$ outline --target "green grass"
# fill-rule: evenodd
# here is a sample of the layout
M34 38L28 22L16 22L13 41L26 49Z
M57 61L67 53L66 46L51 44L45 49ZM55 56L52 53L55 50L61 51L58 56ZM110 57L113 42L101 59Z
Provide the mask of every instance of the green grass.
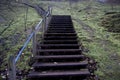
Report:
M22 47L28 36L32 31L32 28L35 27L35 26L38 22L40 19L40 18L34 9L30 8L28 8L27 21L26 20L27 24L26 22L27 28L26 26L27 31L25 31L25 18L26 8L22 7L17 7L13 10L17 11L14 13L14 22L13 22L14 24L9 27L1 36L1 38L8 38L4 40L5 42L5 46L0 46L1 47L1 51L4 51L3 54L4 52L7 56L6 55L5 60L2 66L3 66L3 69L7 67L4 66L4 64L8 63L8 58L9 60L10 55L17 55L18 52L21 47ZM22 59L23 61L17 63L17 66L20 66L18 67L22 69L24 68L28 68L28 66L23 66L25 65L24 61L28 61L31 54L32 46L31 41L30 43L23 53L25 53L25 57ZM14 41L13 40L15 37L13 36L16 35L19 34L21 35L18 37L18 41L16 42L19 42L14 45L13 44ZM5 25L3 22L3 26L1 25L0 28L1 28L0 31L1 31L5 28L3 27ZM4 50L5 48L9 48L9 50ZM13 39L12 37L13 37L14 37ZM29 50L28 48L29 46ZM26 55L27 54L29 55Z
M120 37L119 39L115 39L115 34L113 37L113 33L107 32L103 27L99 25L100 19L103 16L104 12L102 12L106 9L110 9L108 5L106 5L102 6L102 5L98 3L94 3L93 1L92 8L94 9L91 9L89 13L90 13L87 20L85 19L85 15L86 15L85 11L79 13L77 12L74 13L74 17L77 18L78 18L88 25L93 29L94 29L94 37L92 37L92 42L89 42L85 40L82 40L83 45L90 50L88 53L84 53L91 57L95 59L98 63L99 67L98 65L98 71L97 69L96 73L100 78L102 80L119 80L120 78L119 73L120 75L119 69L120 71L120 64L119 66L120 56ZM83 37L83 36L87 38L85 39L89 39L90 38L89 34L85 34L88 33L87 31L83 30L79 27L82 27L78 25L79 26L74 26L77 27L78 34L81 39L81 37ZM79 5L79 7L83 7L84 6L81 2ZM93 12L97 14L94 14L94 16L90 16L93 15ZM79 33L80 31L78 30L81 29L81 33ZM109 35L109 38L107 38L107 35ZM120 9L120 5L119 7L116 7ZM117 8L115 11L118 10ZM83 34L81 35L79 35L79 34ZM96 7L97 9L94 8ZM76 24L78 23L73 23ZM78 16L80 17L77 17Z
M40 3L43 7L44 5L46 9L49 3L49 5L54 5L53 8L53 14L66 15L70 15L75 19L79 19L84 23L90 27L86 29L83 28L85 27L80 24L80 23L73 20L74 25L78 36L79 41L81 41L84 47L90 51L83 53L94 59L98 62L98 69L95 73L98 75L101 80L119 80L120 78L119 74L120 74L119 69L120 71L120 39L119 34L108 32L107 32L105 28L100 25L100 19L105 15L103 14L107 11L114 11L120 12L120 6L116 6L115 5L114 10L111 10L111 6L107 4L102 4L94 1L89 3L85 1L82 1L77 3L73 3L70 9L70 6L68 2L57 2L41 1L41 2L36 0L35 2L34 0L34 4L36 4L36 2ZM10 33L12 35L13 33L11 32L15 30L19 33L23 33L22 38L19 44L15 46L8 52L9 56L10 54L14 54L23 44L25 39L25 32L23 32L24 28L24 18L23 20L24 14L24 10L21 15L20 13L19 15L16 19L18 23L17 23L8 30L8 32L4 33L4 36L9 36L6 34ZM37 21L38 23L39 18L38 16L33 9L29 9L28 23L27 26L28 29L32 27ZM30 60L28 58L29 52L24 52L27 57L23 57L26 58L26 61ZM27 68L29 67L22 66L26 64L27 63L20 63L19 65L23 67ZM88 10L84 10L89 4L90 9ZM91 33L91 28L94 31L92 32ZM31 42L29 46L30 48L31 44ZM87 19L86 17L87 15ZM28 49L27 51L29 51ZM9 41L8 42L9 44Z

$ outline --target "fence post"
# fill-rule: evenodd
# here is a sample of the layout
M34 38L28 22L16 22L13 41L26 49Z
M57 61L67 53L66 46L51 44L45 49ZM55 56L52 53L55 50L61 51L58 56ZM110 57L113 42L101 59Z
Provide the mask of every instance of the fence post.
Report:
M36 31L34 27L33 32L34 32L33 35L33 43L32 41L33 49L33 56L37 55L36 54L36 47L37 49L36 44Z
M8 63L8 69L9 77L8 75L9 80L16 80L16 71L15 58L14 56L10 56Z

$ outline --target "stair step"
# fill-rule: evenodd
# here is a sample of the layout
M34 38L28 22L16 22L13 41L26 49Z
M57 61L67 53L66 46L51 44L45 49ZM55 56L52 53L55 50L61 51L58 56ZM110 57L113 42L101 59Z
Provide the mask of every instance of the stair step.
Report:
M49 68L50 66L51 69L56 67L60 68L61 66L62 68L69 67L79 67L80 70L80 67L85 66L89 65L88 64L88 61L82 61L80 62L61 62L63 63L59 62L55 62L47 63L37 62L32 65L32 67L37 68L35 67L40 68Z
M44 40L77 40L77 37L75 36L66 36L68 37L64 36L53 36L47 37L49 36L46 37L45 35Z
M87 60L85 63L85 61L81 62L83 61L79 62L37 62L32 65L33 68L34 66L34 70L37 71L44 71L45 70L46 71L51 70L55 71L60 70L62 71L67 70L73 70L74 69L75 70L86 69L88 65L88 64Z
M39 46L38 44L38 48L45 49L79 49L79 46L81 45L77 44L42 44Z
M58 30L56 31L65 30L74 31L74 29L72 28L48 28L48 31L53 30Z
M61 38L59 39L64 38L75 38L76 40L77 36L66 36L62 35L64 36L44 36L44 38Z
M70 20L65 19L67 20L64 19L55 19L57 20L53 20L53 21L49 23L52 24L63 24L61 23L66 24L72 24L72 21Z
M76 40L44 40L43 43L46 44L78 44L78 41Z
M81 54L81 49L41 49L43 50L38 50L38 54L43 55L56 55L54 54L58 55L63 54L61 55L70 54L68 55L77 54Z
M82 50L80 49L43 49L45 50L41 49L43 50L38 50L38 52L78 52Z
M73 29L49 29L46 31L76 31Z
M50 30L51 31L47 31L47 33L75 33L75 31L71 31L67 30L69 31L64 30L60 31Z
M73 26L73 24L51 24L48 26Z
M43 35L48 36L76 36L78 34L74 33L46 33Z
M42 56L38 55L38 58L36 55L35 58L38 62L76 62L85 60L87 58L83 55L77 55L79 54L75 55L65 55L59 54L61 55L40 55Z
M72 58L78 59L76 58L80 59L86 57L83 55L51 55L53 56L50 55L46 56L48 55L42 56L37 55L36 57L35 55L35 59L46 59L44 60L49 59L72 59L70 58L74 59Z
M72 21L69 20L57 19L54 21L50 22L50 24L72 24Z
M43 78L50 77L67 77L72 76L70 77L75 76L80 76L78 77L83 76L90 76L90 72L86 69L87 70L83 70L71 71L63 71L59 72L61 71L55 72L42 72L44 73L40 72L29 72L31 73L27 76L30 78L41 78L45 77Z
M50 26L47 28L57 28L55 29L60 28L74 28L71 24L70 26L68 25L69 26L65 25L67 26L62 25L58 26L60 25L55 26L54 24L54 26Z

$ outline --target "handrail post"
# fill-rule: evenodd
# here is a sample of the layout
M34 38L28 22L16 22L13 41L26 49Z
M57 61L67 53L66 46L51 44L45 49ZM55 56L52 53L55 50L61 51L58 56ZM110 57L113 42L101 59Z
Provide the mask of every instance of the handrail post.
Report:
M8 63L9 63L8 68L9 78L8 76L9 80L16 80L16 71L15 58L14 56L10 56Z
M37 55L36 54L36 46L37 48L36 44L36 40L37 42L36 37L36 31L34 27L33 32L34 32L33 37L33 43L32 41L33 49L33 56Z
M44 32L45 32L47 28L47 16L44 16L44 29L45 27Z
M42 27L42 39L44 37L45 29L46 24L44 23L46 23L45 16L41 17L43 18Z
M46 29L47 31L49 21L50 11L50 7L48 5L48 13L49 13L46 17Z
M50 17L52 14L52 8L50 6Z

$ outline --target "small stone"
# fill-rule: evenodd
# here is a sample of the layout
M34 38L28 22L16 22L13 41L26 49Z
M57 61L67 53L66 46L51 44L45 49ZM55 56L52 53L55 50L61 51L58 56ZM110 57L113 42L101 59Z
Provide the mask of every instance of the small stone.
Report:
M45 73L44 74L48 72L44 71L41 73Z
M54 62L54 64L59 64L56 62Z
M7 77L3 76L1 77L4 79Z
M32 70L33 68L34 67L29 68Z
M117 64L120 66L120 63Z

